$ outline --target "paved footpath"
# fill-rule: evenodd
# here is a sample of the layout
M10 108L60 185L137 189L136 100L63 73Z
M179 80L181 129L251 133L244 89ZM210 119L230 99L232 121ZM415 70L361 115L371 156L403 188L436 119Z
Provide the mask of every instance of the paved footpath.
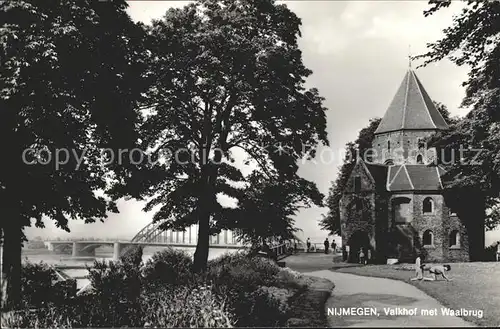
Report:
M328 323L330 327L346 326L377 327L402 327L406 326L419 327L461 327L466 326L470 327L475 326L458 317L441 315L441 308L445 307L436 300L410 284L395 280L361 276L328 270L332 265L330 256L330 265L322 270L317 269L322 263L326 266L326 259L321 259L315 255L308 259L308 255L297 255L287 259L287 266L295 267L304 274L328 279L334 282L335 287L325 306ZM353 308L377 308L377 315L328 315L328 310ZM384 308L396 311L399 307L400 311L417 309L415 315L385 315ZM422 309L429 310L437 309L437 316L420 315ZM311 271L306 271L307 263L311 264Z

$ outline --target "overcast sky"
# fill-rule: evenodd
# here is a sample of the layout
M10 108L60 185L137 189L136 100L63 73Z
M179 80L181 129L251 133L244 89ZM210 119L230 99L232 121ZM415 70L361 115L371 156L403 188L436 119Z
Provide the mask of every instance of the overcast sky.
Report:
M302 165L299 172L302 176L315 182L323 193L327 193L332 180L336 177L339 164L338 155L346 143L355 139L360 129L366 126L370 117L382 117L408 68L409 45L413 55L426 52L426 43L439 39L443 29L450 25L453 15L458 13L463 5L458 2L430 17L425 18L422 13L428 6L427 1L299 1L283 2L302 19L302 36L300 43L304 64L314 72L308 81L308 85L317 87L326 101L330 148L322 150L316 162ZM111 214L104 223L84 224L81 220L70 223L71 233L63 232L47 221L45 230L28 228L28 237L39 236L65 238L83 236L130 238L151 220L152 213L142 213L142 204L134 201L120 201L119 206L120 214ZM466 110L458 108L465 92L461 84L466 79L467 67L457 67L447 60L416 71L431 98L446 105L454 115L463 115ZM169 7L181 7L187 3L180 1L131 1L128 11L134 20L148 23L151 19L161 17ZM317 223L326 209L314 208L298 213L296 225L303 230L303 235L321 243L327 233L320 230ZM412 63L415 68L418 63Z

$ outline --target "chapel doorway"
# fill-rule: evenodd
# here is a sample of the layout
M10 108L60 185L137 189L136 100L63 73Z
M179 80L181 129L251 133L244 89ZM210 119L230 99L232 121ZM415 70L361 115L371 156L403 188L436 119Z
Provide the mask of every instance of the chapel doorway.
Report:
M348 262L353 263L359 263L359 251L362 247L366 258L368 250L371 250L373 256L373 251L371 247L370 240L368 234L364 231L358 230L353 233L350 237L348 241L349 248L350 250L349 255Z

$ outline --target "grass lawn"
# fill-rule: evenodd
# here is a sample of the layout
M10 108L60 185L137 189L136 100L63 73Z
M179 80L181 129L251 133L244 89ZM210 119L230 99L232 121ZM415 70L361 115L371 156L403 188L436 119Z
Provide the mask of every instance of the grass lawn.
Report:
M350 267L338 267L334 266L334 270L339 272L401 280L412 284L436 299L441 302L444 306L454 309L483 310L484 317L480 319L473 317L464 317L465 320L472 322L480 326L491 326L498 327L500 323L500 262L476 262L472 263L451 263L451 270L448 275L452 280L450 283L443 280L435 282L429 281L410 281L409 279L415 275L413 270L408 270L409 265L373 265Z

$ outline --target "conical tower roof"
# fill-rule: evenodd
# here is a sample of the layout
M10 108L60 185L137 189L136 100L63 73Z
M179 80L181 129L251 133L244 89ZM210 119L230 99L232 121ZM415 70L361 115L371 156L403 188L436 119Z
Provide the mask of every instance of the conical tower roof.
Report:
M375 134L385 133L393 131L404 130L440 130L449 128L447 124L440 113L437 109L413 70L409 69L376 131Z

